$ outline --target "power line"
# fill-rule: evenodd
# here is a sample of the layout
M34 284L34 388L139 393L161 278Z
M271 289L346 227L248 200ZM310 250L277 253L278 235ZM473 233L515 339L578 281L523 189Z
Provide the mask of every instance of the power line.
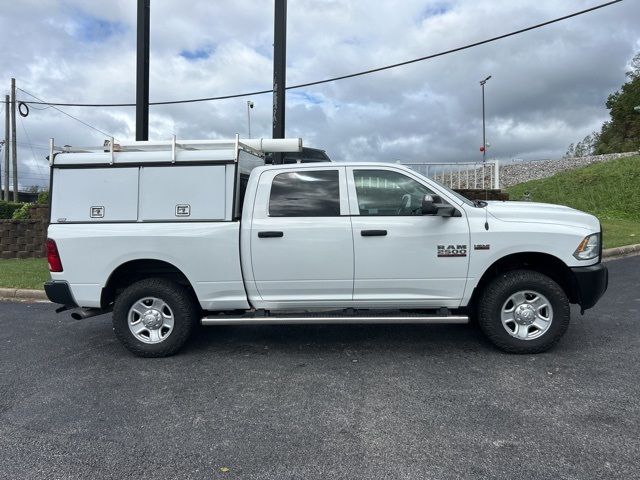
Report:
M47 178L49 177L49 173L40 173L34 170L28 170L26 174L25 175L21 175L20 178Z
M33 149L41 150L45 150L48 151L49 147L45 145L38 144L34 144L26 142L17 141L16 143L21 146L27 146Z
M49 105L42 108L40 108L34 107L33 104L30 108L34 110L40 110L38 111L46 110L53 107L51 106L53 105ZM30 103L28 102L20 102L23 103Z
M48 175L41 175L43 176L35 175L20 175L20 181L28 180L31 181L45 181L49 179Z
M500 40L559 22L604 8L623 1L624 0L614 0L544 22L504 34L448 50L425 56L393 64L344 75L330 78L286 87L286 90L297 89L370 74L436 58ZM150 102L149 105L169 105L202 102L237 98L272 93L272 89L255 91L222 96L157 102ZM36 104L54 106L93 107L134 107L136 103L108 103L104 104L86 103L68 103L44 102L40 98L38 102L28 101L22 102L32 105Z
M32 170L28 170L28 173L24 175L21 175L20 178L47 178L49 177L49 173L40 173L36 171Z
M58 108L55 105L47 103L40 98L18 87L17 89L26 94L31 96L31 97L35 98L40 101L35 103L48 105L63 114L94 130L108 137L113 137L113 136L76 117ZM22 103L32 103L34 102L19 102Z

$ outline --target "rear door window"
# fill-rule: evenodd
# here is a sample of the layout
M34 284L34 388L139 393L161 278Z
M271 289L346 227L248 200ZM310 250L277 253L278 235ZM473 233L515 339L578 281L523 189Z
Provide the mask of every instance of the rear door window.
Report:
M338 170L322 170L318 171L302 170L298 172L288 172L279 174L274 177L271 188L269 203L269 215L273 217L331 217L340 215L340 207L339 174Z

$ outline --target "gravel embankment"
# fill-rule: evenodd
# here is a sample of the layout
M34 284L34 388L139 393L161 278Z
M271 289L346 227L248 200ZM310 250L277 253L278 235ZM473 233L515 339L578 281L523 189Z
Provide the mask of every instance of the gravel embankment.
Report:
M500 170L500 187L504 188L528 181L550 177L562 171L584 167L596 163L637 155L637 152L622 153L582 157L575 157L558 159L507 164L501 165Z

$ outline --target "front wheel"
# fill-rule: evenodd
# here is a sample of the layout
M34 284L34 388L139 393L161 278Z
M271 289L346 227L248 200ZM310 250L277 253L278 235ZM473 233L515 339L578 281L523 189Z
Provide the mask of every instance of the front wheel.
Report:
M186 288L178 284L162 278L152 278L139 281L126 288L116 299L113 312L113 328L116 335L126 348L136 355L144 357L162 357L175 354L186 342L198 320L196 303L191 294Z
M494 279L486 288L479 299L477 312L478 322L485 335L499 348L510 353L539 353L552 347L566 332L570 319L570 308L568 299L564 291L554 280L538 272L527 270L517 270L502 274Z

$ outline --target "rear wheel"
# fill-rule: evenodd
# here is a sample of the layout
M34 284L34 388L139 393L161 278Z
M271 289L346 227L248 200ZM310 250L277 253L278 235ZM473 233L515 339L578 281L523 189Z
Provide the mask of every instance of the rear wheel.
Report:
M486 288L479 299L477 311L478 322L485 335L499 348L510 353L538 353L548 349L558 342L568 328L570 317L570 308L568 299L562 288L552 279L538 272L526 270L516 270L497 276Z
M162 278L152 278L139 281L126 288L116 299L113 312L113 327L116 335L126 348L136 355L146 357L162 357L175 354L188 339L198 319L198 309L195 300L187 289L181 285Z

